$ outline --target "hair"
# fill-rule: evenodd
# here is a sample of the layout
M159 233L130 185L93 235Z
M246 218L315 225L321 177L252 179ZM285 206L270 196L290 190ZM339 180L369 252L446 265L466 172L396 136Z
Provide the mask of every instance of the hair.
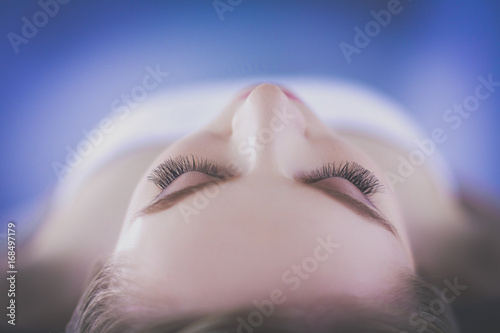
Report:
M134 297L133 280L127 272L128 263L123 259L112 257L98 272L81 298L66 329L66 333L168 333L172 332L187 333L227 333L231 332L246 333L265 333L269 332L284 333L327 332L389 332L408 333L412 332L431 333L458 332L451 310L445 302L440 302L440 295L438 289L421 277L406 272L401 274L404 283L401 289L395 291L396 297L392 297L390 302L374 304L370 302L346 302L341 304L326 303L320 317L315 317L312 321L291 308L278 309L269 316L260 315L259 323L250 323L250 315L255 308L236 309L232 311L194 316L171 318L165 318L158 306L141 302L139 297ZM434 306L439 302L439 310Z

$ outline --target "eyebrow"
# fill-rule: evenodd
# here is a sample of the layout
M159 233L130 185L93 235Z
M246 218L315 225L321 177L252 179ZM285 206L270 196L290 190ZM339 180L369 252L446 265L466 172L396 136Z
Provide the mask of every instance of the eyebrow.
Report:
M401 239L394 225L375 209L365 203L354 198L340 191L333 188L329 188L322 186L315 186L301 182L304 186L318 190L330 197L341 203L352 211L374 223L380 225L391 233L397 238ZM239 177L233 177L226 179L218 179L194 185L169 194L153 202L142 209L134 215L132 222L136 219L143 216L160 212L168 209L187 197L206 188L218 185L232 181Z
M359 215L366 218L370 221L381 226L393 234L396 238L400 239L399 233L393 224L380 213L375 209L371 207L367 204L352 197L338 190L332 188L328 188L323 186L316 186L306 185L324 193L330 197L340 202Z
M189 196L206 188L225 183L233 179L233 178L224 180L218 179L205 182L191 186L185 188L171 193L159 199L155 200L135 214L133 220L134 220L145 215L150 215L167 209L173 206L180 201Z

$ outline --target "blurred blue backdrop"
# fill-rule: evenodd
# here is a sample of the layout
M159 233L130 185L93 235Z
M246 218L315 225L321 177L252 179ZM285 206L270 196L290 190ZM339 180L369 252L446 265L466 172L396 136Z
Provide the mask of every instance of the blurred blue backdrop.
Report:
M38 14L52 0L30 1L0 1L0 111L1 200L0 213L3 223L15 218L22 224L32 211L32 203L40 196L50 192L58 180L50 163L65 160L67 145L74 147L83 137L82 131L91 129L111 111L111 102L142 80L145 66L158 66L172 75L162 84L166 87L214 79L261 75L310 74L356 81L374 88L408 108L428 132L443 124L442 116L445 110L474 92L478 76L492 75L494 81L500 81L500 2L494 0L484 1L421 1L401 0L401 13L392 16L391 22L347 63L339 45L343 42L353 44L356 26L363 28L373 18L369 11L386 9L390 1L264 0L228 1L234 5L220 17L211 0L131 1L76 1L46 7L54 16ZM441 148L460 177L498 198L500 187L498 141L500 87L462 125ZM23 17L40 25L37 32L24 31L35 35L22 41L12 34L22 37Z

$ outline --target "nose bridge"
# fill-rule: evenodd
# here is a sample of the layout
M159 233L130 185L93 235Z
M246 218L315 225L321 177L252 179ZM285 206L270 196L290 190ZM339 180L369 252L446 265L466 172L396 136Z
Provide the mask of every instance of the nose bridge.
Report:
M252 159L257 165L266 166L276 163L280 155L278 150L285 151L288 149L279 149L285 147L293 142L292 138L303 137L305 132L305 125L304 116L297 106L292 103L284 92L279 87L269 84L262 84L253 90L248 96L243 104L234 114L232 124L234 138L240 142L239 147L246 146L248 150L252 149Z

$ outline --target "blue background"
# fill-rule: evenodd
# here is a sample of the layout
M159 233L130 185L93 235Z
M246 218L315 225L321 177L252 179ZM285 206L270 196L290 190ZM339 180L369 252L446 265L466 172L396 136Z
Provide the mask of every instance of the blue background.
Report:
M224 14L224 21L220 20L211 0L195 1L72 1L59 7L59 12L15 53L7 35L12 32L20 35L23 15L30 20L42 7L35 1L1 1L0 6L0 154L2 162L0 172L0 216L3 224L13 219L24 225L37 206L32 203L50 192L59 181L51 165L54 161L65 163L66 146L74 147L84 138L82 131L91 129L111 111L111 102L142 80L146 66L158 66L171 74L162 85L168 87L214 79L260 75L309 74L352 80L373 87L408 108L430 135L433 128L445 125L441 117L445 110L474 92L478 77L492 74L494 81L500 81L500 1L419 1L401 0L402 12L392 16L391 22L348 64L339 46L340 42L353 43L355 26L363 28L372 18L369 11L386 9L388 1L326 1L310 0L270 1L245 1ZM460 179L477 187L497 201L500 187L498 143L500 136L498 129L500 97L500 88L478 108L441 147Z

